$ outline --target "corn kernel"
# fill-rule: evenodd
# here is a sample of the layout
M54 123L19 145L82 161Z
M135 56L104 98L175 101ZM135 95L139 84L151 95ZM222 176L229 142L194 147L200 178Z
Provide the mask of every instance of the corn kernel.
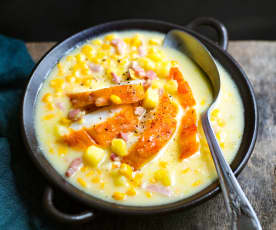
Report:
M53 96L49 93L47 93L42 97L42 101L46 103L52 102L53 100Z
M146 108L150 109L154 108L158 105L159 101L159 97L158 90L150 88L148 88L145 94L145 97L143 101L143 106Z
M85 62L85 58L86 59L84 54L80 53L79 53L75 56L77 63L81 63Z
M206 104L206 100L204 99L202 99L200 103L201 106L202 104L202 106Z
M123 40L126 44L130 44L131 42L131 38L127 37L125 38L123 38Z
M136 173L135 177L133 179L133 185L137 186L141 186L142 182L143 174L141 173Z
M109 41L113 40L116 36L115 34L109 34L104 37L104 41Z
M64 79L58 78L55 79L51 80L50 82L50 86L56 90L59 89L63 89L64 87L64 82L65 84Z
M121 174L127 177L128 178L132 178L133 170L131 166L127 164L123 163L122 163L120 167L120 171L119 169L120 174Z
M82 187L86 188L87 186L86 180L85 182L82 178L78 177L77 180L77 181Z
M58 74L61 75L63 75L65 72L65 70L62 64L59 62L57 65L58 70Z
M91 144L86 150L83 156L84 161L89 165L93 167L97 166L104 158L105 157L105 153L104 150L96 146L92 145Z
M100 181L100 177L98 176L94 176L96 177L93 177L91 181L94 183L99 183Z
M92 45L100 46L103 42L101 41L103 40L98 39L93 40L91 41Z
M148 41L150 45L161 45L161 40L159 39L153 38L155 39L149 39L149 41Z
M74 76L70 75L69 75L65 77L66 81L69 83L74 83L76 79Z
M87 171L89 169L88 166L83 165L81 168L81 172L83 172L83 173Z
M201 180L197 180L191 185L194 187L196 187L200 185L201 184Z
M153 70L157 67L156 66L155 62L150 59L146 57L143 57L138 60L139 65L147 70Z
M154 176L156 180L163 184L165 186L170 186L171 184L171 180L169 171L166 169L159 169L159 170L155 172Z
M165 78L168 77L171 66L170 62L160 62L156 64L156 71L158 76L161 77Z
M164 87L167 92L171 94L175 94L177 92L178 88L178 84L176 80L172 80L171 78L171 80L167 81Z
M134 188L132 187L128 189L126 193L128 196L135 196L136 194L136 192Z
M93 47L91 45L87 44L85 45L81 48L81 52L87 57L89 57L93 56Z
M93 83L91 79L87 79L84 81L84 85L87 87L91 87Z
M157 182L155 178L153 177L151 177L149 181L151 181L149 182L153 184Z
M110 96L110 100L115 104L121 104L122 102L121 98L118 96L113 94Z
M223 119L218 119L217 122L220 127L224 127L226 123L225 122Z
M126 198L126 194L124 193L118 192L114 192L112 196L114 198L112 199L119 200L124 200Z
M103 183L102 181L100 184L100 189L104 189L105 185L104 181Z
M86 177L92 177L90 176L94 175L94 170L89 170L89 171L86 175Z
M123 139L119 138L115 138L112 140L111 147L111 151L120 156L126 156L128 153L126 142Z
M113 177L113 181L115 186L128 186L128 183L126 177L121 175L121 176L119 175L117 175Z
M43 119L44 120L49 120L55 117L55 115L53 114L48 114L44 116Z
M171 66L174 67L178 66L178 62L174 60L171 61Z
M189 172L190 170L190 168L189 169L188 167L184 169L180 172L184 174L185 174Z
M46 106L47 109L51 111L55 108L54 107L52 103L47 103Z
M62 145L58 147L58 154L60 155L64 155L68 153L68 148L66 146Z
M62 96L64 92L63 91L62 89L56 89L56 91L54 95L57 97L58 97Z
M152 197L152 193L148 191L146 192L145 193L147 198L151 198Z
M76 60L76 58L74 56L70 55L69 54L66 58L66 62L75 62Z
M69 131L65 126L61 125L57 125L56 128L56 132L59 137L62 137L70 133L69 132Z
M104 50L109 50L111 47L111 45L105 43L103 44L102 44L101 48Z
M69 118L64 117L60 119L60 123L63 125L68 126L71 124L71 120L67 119Z
M159 163L160 167L165 168L168 166L168 163L164 161L160 161Z
M137 47L139 47L142 43L141 36L137 34L136 36L135 34L135 36L131 38L131 45Z

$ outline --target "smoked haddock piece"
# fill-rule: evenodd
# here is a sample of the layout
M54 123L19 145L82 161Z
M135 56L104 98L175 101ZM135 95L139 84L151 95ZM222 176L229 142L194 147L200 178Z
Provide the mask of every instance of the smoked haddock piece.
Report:
M77 148L80 149L85 149L91 145L95 144L94 140L92 139L85 129L84 129L76 131L74 130L72 130L67 136L66 134L63 138L63 141L71 147Z
M120 112L109 118L105 121L94 126L94 127L87 129L88 134L101 146L108 146L112 141L112 139L117 137L120 133L121 132L130 132L135 130L136 129L136 125L138 125L138 119L136 115L134 114L134 110L135 108L131 105L121 105L120 108L121 108Z
M98 107L110 105L113 103L110 100L110 96L113 95L120 97L121 101L120 105L121 104L129 104L137 102L143 99L144 97L144 88L142 84L128 84L126 85L122 85L114 86L107 88L105 88L90 92L83 92L79 93L71 94L68 95L72 104L73 108L83 108L87 107L89 108L94 106Z
M196 123L197 119L196 116L196 112L194 108L191 108L186 111L186 113L183 117L181 123L179 140L180 152L180 158L181 160L189 157L198 151L198 143L196 139L197 127Z
M176 80L178 84L178 93L179 99L181 104L184 109L188 107L194 106L196 103L192 93L192 91L189 85L184 79L182 74L178 68L174 67L173 66L170 70L169 78L172 79Z
M150 161L169 140L172 136L175 131L177 122L175 118L177 113L177 106L171 102L167 94L163 94L160 99L159 104L155 113L153 119L147 120L144 131L135 145L131 149L129 154L122 159L123 162L128 164L132 166L136 170L140 169L143 165Z
M122 132L130 132L135 130L138 123L138 117L134 113L135 107L131 105L121 105L117 106L113 106L106 108L111 110L119 107L120 111L116 113L112 117L108 118L104 121L94 125L88 128L84 127L79 130L75 130L71 129L70 134L63 136L63 141L69 145L70 147L74 147L80 149L85 149L91 145L98 145L103 147L107 147L112 141L112 139L117 137Z

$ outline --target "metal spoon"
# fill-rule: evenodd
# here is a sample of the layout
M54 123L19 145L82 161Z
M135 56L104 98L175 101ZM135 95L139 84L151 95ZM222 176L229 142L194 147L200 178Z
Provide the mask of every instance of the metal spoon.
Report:
M177 30L171 30L166 36L163 43L163 46L179 50L183 52L195 62L207 75L212 85L214 98L213 102L201 116L202 124L207 141L212 155L219 179L227 210L231 218L232 230L249 230L262 229L256 214L241 188L236 178L227 162L225 160L223 154L211 125L210 118L210 114L215 105L220 94L220 76L213 57L203 44L191 35L183 31Z

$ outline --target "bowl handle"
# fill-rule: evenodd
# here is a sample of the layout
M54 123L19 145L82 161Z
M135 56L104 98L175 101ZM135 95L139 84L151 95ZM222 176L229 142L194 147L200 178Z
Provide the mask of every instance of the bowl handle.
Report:
M209 17L201 17L195 19L189 23L187 25L188 28L194 30L198 27L201 26L209 26L215 29L217 33L218 37L218 43L221 47L223 50L227 50L228 44L228 33L226 27L219 21L213 18Z
M59 222L66 223L85 223L90 221L96 217L92 211L85 211L79 214L68 214L64 213L59 210L54 206L53 201L54 192L52 188L48 186L47 186L44 192L43 199L43 205L47 213L48 214L52 217Z

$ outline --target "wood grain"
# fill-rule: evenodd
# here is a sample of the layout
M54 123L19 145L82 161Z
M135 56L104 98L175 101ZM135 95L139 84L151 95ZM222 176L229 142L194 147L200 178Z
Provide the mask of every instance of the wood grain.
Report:
M276 42L252 41L238 41L229 43L229 53L240 63L253 85L256 94L260 118L259 134L254 152L247 165L238 178L241 185L256 211L264 230L276 230ZM119 230L164 230L162 229L180 230L184 229L191 230L224 230L229 229L229 220L226 214L223 198L221 193L212 199L198 206L188 210L177 213L160 216L156 216L144 217L146 216L135 217L115 216L103 214L97 217L94 222L80 226L67 227L70 229L81 229L86 230L90 229ZM26 43L27 47L34 61L38 61L42 55L54 45L54 42L46 42L41 43Z

